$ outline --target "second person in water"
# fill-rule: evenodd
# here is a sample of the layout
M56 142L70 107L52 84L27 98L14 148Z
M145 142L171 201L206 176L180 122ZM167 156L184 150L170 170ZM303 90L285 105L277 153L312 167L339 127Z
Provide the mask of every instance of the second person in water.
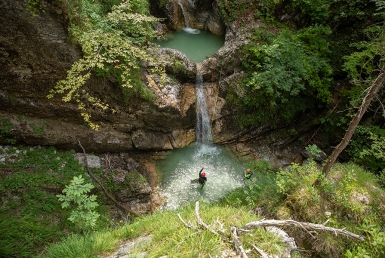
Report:
M246 168L244 175L244 179L242 180L247 180L251 179L251 178L254 173L248 168L247 170Z

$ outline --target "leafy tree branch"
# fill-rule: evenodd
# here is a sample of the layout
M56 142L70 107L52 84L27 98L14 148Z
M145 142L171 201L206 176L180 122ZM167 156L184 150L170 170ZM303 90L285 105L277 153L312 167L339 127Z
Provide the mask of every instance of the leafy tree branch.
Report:
M72 24L71 31L82 47L83 53L83 57L74 63L68 72L66 78L58 82L47 97L52 98L57 94L63 95L62 100L65 102L75 101L84 119L93 129L97 130L98 126L91 121L91 116L87 109L90 106L98 108L102 110L110 110L114 113L114 109L97 97L92 96L91 92L86 90L84 86L93 74L101 76L112 76L122 87L127 89L131 92L137 92L139 93L148 92L142 89L144 87L137 74L141 71L142 64L154 63L154 57L147 51L156 35L151 27L151 23L158 22L157 18L148 15L148 7L145 1L126 1L118 5L113 7L111 12L102 17L97 7L93 6L83 7L84 13L88 18L88 22L82 21L81 25ZM163 71L162 67L154 68L161 74Z

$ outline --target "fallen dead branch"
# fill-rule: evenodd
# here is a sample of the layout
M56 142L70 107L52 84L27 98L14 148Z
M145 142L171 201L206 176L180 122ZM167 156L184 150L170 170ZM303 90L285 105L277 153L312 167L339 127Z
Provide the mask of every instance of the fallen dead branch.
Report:
M248 257L241 244L238 238L237 228L235 226L231 226L230 229L231 234L232 238L232 242L234 246L237 253L238 254L239 254L241 258L248 258Z
M199 210L199 202L196 202L195 210L196 214L197 221L200 226L205 228L214 234L218 236L220 235L215 231L209 228L207 224L206 225L200 217Z
M181 214L177 214L178 217L184 225L188 228L197 229L197 227L193 225L192 226L190 222L188 223L185 222L180 215Z
M261 258L270 258L272 257L267 254L262 250L258 248L254 245L252 245L254 249L258 252Z
M88 173L94 181L96 181L100 186L105 195L118 206L118 207L126 212L136 216L139 216L139 214L134 211L127 208L122 205L108 192L100 181L95 176L90 170L88 164L87 156L84 148L81 144L79 140L78 142L79 146L82 148L85 160L86 168Z
M336 235L344 235L344 236L364 241L364 237L350 232L344 229L339 229L325 226L328 221L322 224L317 224L304 222L300 222L292 220L267 220L255 221L248 223L242 228L238 228L235 226L230 226L230 236L226 234L225 230L223 228L223 223L220 222L218 217L214 224L218 224L220 227L220 233L219 233L211 228L201 219L199 209L199 202L196 202L195 210L198 226L191 225L191 222L187 223L183 220L179 213L177 216L185 226L192 229L197 229L200 227L208 230L214 234L221 237L222 241L230 242L234 245L234 249L241 258L247 258L247 252L243 249L242 244L238 236L241 233L250 232L250 230L255 228L262 227L283 227L292 226L300 228L304 230L313 236L311 232L318 231L325 231L334 233ZM252 245L255 251L263 258L270 258L272 257L254 245Z
M309 230L322 231L326 231L334 233L336 235L342 235L359 240L364 241L365 237L350 232L344 229L340 229L324 226L326 225L321 224L317 224L305 222L300 222L292 220L263 220L259 221L256 221L248 223L245 226L246 229L261 227L274 226L279 227L292 226L301 228L309 232L309 234L310 234Z

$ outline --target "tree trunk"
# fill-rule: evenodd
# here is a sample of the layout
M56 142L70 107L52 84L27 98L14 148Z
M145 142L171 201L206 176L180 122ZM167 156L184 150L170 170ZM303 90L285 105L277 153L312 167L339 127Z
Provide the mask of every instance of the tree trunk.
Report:
M359 109L352 120L347 130L345 135L342 140L337 146L329 157L324 167L323 168L322 173L326 176L329 172L332 166L335 162L340 153L344 150L350 141L355 129L359 123L365 113L371 102L373 98L379 89L382 85L385 79L385 64L381 69L380 73L376 79L370 87L366 96L365 96Z

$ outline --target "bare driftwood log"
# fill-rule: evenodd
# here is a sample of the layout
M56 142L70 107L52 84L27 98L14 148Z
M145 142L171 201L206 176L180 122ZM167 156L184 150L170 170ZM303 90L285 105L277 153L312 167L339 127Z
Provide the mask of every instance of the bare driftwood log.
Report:
M309 230L322 231L326 231L334 233L336 235L342 235L359 240L364 241L365 237L350 232L344 229L338 229L330 227L328 227L322 224L317 224L305 222L300 222L292 220L262 220L260 221L256 221L248 223L245 226L247 229L260 227L275 226L277 227L292 226L301 228L307 231Z
M223 225L224 224L220 223L219 218L217 218L216 222L220 227L221 228L220 233L219 233L212 229L201 219L199 209L199 202L196 202L195 210L196 216L197 221L199 226L208 230L214 234L221 237L222 239L226 239L229 238L225 235L225 231L223 229ZM237 229L235 226L231 226L230 229L232 239L231 243L232 242L236 250L237 254L242 255L239 257L244 258L248 258L248 257L241 244L238 238L238 234ZM177 214L178 217L185 226L189 228L197 229L197 227L193 225L190 224L192 223L187 223L181 218L180 214Z
M122 205L107 191L103 185L94 175L90 170L88 165L87 156L85 150L81 144L79 140L78 142L79 146L82 148L85 160L87 171L88 173L91 177L94 180L99 184L102 189L102 190L106 196L118 206L118 207L126 212L136 216L139 216L139 214L132 210L128 209Z
M214 234L218 236L220 236L217 232L209 228L207 224L206 225L200 217L199 210L199 202L196 202L195 210L196 214L197 221L200 226L205 228Z
M270 258L272 257L267 254L262 250L258 248L254 245L252 245L254 249L258 252L261 257L262 258Z
M188 223L185 222L180 215L181 214L177 214L178 217L184 225L188 228L197 229L197 227L193 225L192 226L190 222Z
M248 258L248 257L241 244L238 238L237 228L235 226L231 226L230 229L231 234L232 238L232 242L235 248L238 255L240 255L241 258Z

